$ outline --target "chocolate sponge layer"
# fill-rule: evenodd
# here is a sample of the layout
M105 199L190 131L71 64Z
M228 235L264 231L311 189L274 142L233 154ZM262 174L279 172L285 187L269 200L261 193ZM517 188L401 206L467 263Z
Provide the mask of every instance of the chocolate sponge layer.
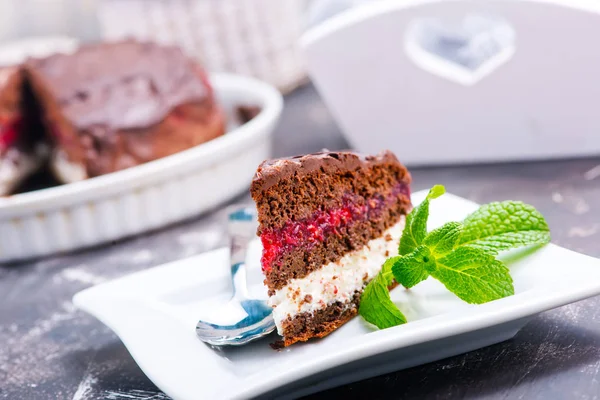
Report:
M322 309L318 310L313 313L306 312L290 317L282 323L283 333L283 345L287 346L300 341L306 341L312 338L321 338L326 336L357 315L361 292L356 292L351 300L347 302L335 302Z

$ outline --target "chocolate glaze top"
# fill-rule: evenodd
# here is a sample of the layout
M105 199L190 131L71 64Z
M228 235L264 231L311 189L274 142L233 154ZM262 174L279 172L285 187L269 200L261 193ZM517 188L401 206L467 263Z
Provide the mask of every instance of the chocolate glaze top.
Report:
M27 71L43 81L50 92L58 101L67 118L79 129L86 129L96 125L112 130L148 127L160 121L176 106L184 103L201 101L213 95L204 73L199 66L192 61L177 47L163 46L153 43L144 43L131 40L82 46L78 51L72 54L56 54L43 59L29 60L26 65Z
M302 175L313 172L322 168L323 173L330 174L370 167L377 164L392 163L400 164L395 155L390 150L385 150L376 155L364 155L359 153L348 151L342 151L332 152L326 151L291 157L263 161L259 166L254 176L252 183L252 192L266 190L275 185L282 180L288 179L295 174Z

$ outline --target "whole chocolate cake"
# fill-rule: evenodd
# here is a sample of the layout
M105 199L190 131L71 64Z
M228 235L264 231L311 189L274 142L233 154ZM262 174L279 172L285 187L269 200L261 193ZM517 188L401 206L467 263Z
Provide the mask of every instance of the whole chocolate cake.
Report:
M213 91L203 70L175 47L132 41L83 46L73 54L58 54L42 59L28 61L25 66L26 75L40 104L45 127L55 145L52 163L53 169L61 180L69 182L121 170L179 152L222 135L225 130L225 115L216 103Z
M386 151L376 156L364 156L350 152L325 152L263 162L259 167L252 182L251 193L257 205L259 224L258 232L263 245L262 268L265 275L276 324L285 346L312 338L325 336L357 314L360 295L365 285L377 274L388 255L397 251L398 241L404 225L404 217L410 210L410 174L391 152Z

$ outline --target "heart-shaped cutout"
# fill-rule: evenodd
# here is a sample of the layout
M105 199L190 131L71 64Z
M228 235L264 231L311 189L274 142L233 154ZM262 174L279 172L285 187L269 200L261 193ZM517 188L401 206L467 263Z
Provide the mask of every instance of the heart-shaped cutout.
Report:
M421 68L431 73L461 84L469 86L474 84L510 60L515 51L516 34L514 29L508 22L501 18L487 15L475 14L468 14L459 23L453 23L437 18L422 18L414 21L408 28L405 43L407 54L412 61Z

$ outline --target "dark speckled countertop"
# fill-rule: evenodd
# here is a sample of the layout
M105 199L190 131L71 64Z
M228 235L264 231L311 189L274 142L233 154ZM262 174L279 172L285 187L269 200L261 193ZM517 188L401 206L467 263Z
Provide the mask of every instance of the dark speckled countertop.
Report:
M70 301L74 293L91 285L164 263L197 254L226 244L221 212L217 211L167 229L91 250L18 265L0 267L0 399L83 400L109 399L116 400L168 400L142 373L117 337L96 319L74 309ZM392 399L407 398L429 399L468 398L503 399L596 399L600 397L600 298L593 298L538 315L524 327L512 340L463 355L356 383L314 395L309 399L352 398ZM591 256L600 257L600 158L579 160L441 168L412 169L415 190L425 189L436 183L444 183L450 192L480 202L508 199L519 199L534 205L546 216L553 233L554 243ZM274 155L285 156L325 149L336 150L346 148L346 143L312 87L307 86L288 96L282 121L275 135ZM236 201L250 201L249 196L244 196Z

